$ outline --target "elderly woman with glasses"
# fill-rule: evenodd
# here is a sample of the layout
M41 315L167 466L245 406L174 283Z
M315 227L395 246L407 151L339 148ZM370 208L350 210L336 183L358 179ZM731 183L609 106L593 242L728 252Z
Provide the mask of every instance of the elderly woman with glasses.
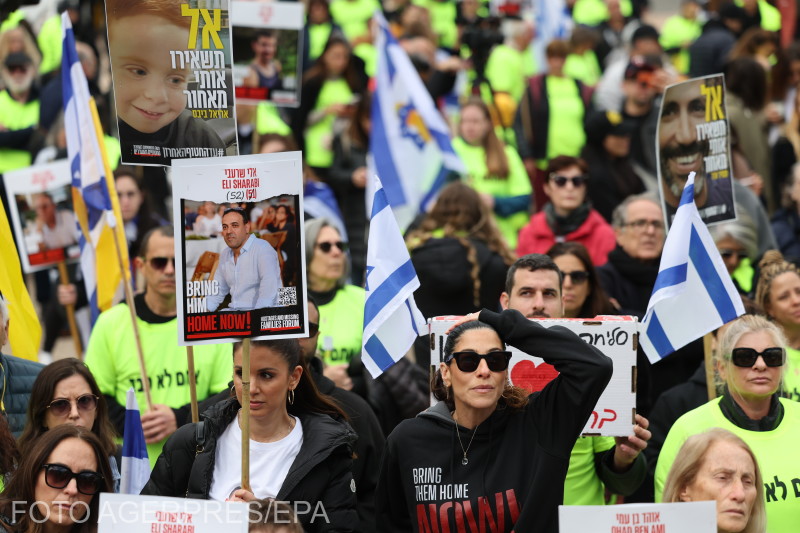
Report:
M670 430L658 459L655 475L656 500L660 500L666 477L674 462L683 443L691 436L715 427L726 429L738 436L751 447L759 464L765 483L765 501L770 533L792 532L797 530L797 518L800 514L800 498L796 498L792 480L800 477L800 457L796 452L797 443L800 438L800 405L778 395L786 367L785 338L778 327L761 316L745 315L730 324L721 336L717 366L719 375L725 386L723 395L685 414L675 422ZM726 476L723 468L717 475Z
M477 531L477 520L483 530L488 519L494 532L518 531L552 533L557 532L557 508L563 501L563 485L575 441L612 374L612 360L561 326L546 328L511 309L498 314L487 310L465 316L450 332L443 348L443 360L434 378L433 393L439 403L413 419L402 422L387 439L376 495L376 515L386 531L450 531L455 524L470 524L470 530ZM535 353L560 372L542 391L534 394L510 385L508 368L511 353L505 350L507 343L527 353Z
M111 474L109 480L113 489L118 490L120 477L117 460L118 450L114 441L115 433L109 418L107 403L92 374L84 363L74 358L67 358L58 360L44 367L33 383L27 414L27 423L18 441L19 450L30 450L36 440L53 428L63 425L82 426L96 435L103 449Z
M344 241L339 231L331 222L324 218L317 218L305 222L306 250L305 256L308 282L308 292L317 302L320 316L318 350L320 357L325 365L324 375L336 383L339 387L349 390L354 389L354 383L348 372L348 366L353 358L361 352L365 298L365 289L349 283L348 243ZM359 391L363 395L366 391Z
M586 246L595 267L607 263L608 254L614 249L616 242L614 231L598 212L592 208L587 199L587 166L583 160L568 156L557 156L550 161L546 173L547 179L544 185L544 190L550 200L539 213L535 214L527 225L520 231L516 255L521 256L532 253L545 253L557 242L578 242Z
M0 495L0 529L13 533L90 533L97 530L99 492L111 492L111 473L105 450L99 438L89 430L80 426L62 425L47 432L34 441L23 456L18 467L5 489Z

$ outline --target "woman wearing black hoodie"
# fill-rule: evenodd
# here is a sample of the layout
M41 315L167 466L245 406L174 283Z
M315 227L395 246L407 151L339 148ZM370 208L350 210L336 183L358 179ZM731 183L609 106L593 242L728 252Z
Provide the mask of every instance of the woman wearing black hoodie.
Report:
M376 492L376 514L379 531L463 531L465 523L470 531L479 530L557 533L557 509L563 500L563 486L572 447L612 374L612 360L562 327L545 328L511 309L499 314L485 310L468 315L450 331L434 386L434 395L440 402L414 419L403 421L388 438ZM505 351L506 342L555 366L560 375L539 392L532 395L508 383L509 352Z

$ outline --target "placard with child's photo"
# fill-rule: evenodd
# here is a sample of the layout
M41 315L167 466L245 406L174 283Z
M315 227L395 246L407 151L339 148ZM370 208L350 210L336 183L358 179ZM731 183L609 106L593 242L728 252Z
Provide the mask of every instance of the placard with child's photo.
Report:
M68 161L62 160L50 164L34 166L4 173L3 177L7 194L11 220L20 254L23 270L26 274L51 267L63 261L69 262L76 261L80 255L79 241L80 233L73 207L71 184L71 173Z
M284 152L274 154L202 159L174 160L171 171L173 190L173 212L176 231L175 250L179 344L184 345L219 343L245 338L295 338L305 336L307 331L306 288L303 235L302 178L301 152Z
M295 107L299 106L302 71L302 52L304 11L302 3L233 1L231 15L233 50L233 76L237 102L250 103L270 102L278 106Z
M107 26L122 162L126 164L147 165L170 165L173 159L230 156L238 154L234 104L228 0L154 0L146 2L131 0L106 0Z

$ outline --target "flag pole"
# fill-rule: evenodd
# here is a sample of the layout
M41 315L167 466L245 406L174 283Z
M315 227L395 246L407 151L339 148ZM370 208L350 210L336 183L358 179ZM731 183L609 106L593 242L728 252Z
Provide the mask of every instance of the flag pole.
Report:
M193 347L193 346L187 346L187 357L189 377L189 384L191 407L192 424L199 422L199 413L197 395L195 369Z
M249 480L249 446L250 434L249 427L250 405L250 338L243 339L242 362L242 379L241 377L242 389L241 422L242 443L241 474L241 485L243 489L252 492Z
M713 338L712 333L708 333L703 336L704 357L705 371L706 376L707 390L709 401L715 399L717 395L716 392L716 388L714 378L715 374L713 352L712 346Z
M74 304L69 304L65 306L66 309L70 332L76 351L76 358L82 359L83 349L82 344L75 317L75 308ZM66 285L70 283L70 281L65 261L63 260L58 262L58 268L61 285Z

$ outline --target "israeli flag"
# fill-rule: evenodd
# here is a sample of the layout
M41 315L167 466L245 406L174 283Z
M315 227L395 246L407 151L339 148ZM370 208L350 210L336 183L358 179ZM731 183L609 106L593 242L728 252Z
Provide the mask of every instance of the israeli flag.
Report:
M122 455L120 494L139 494L150 477L150 465L140 417L140 413L134 390L132 387L127 392Z
M389 202L386 192L377 176L375 176L375 190L372 206L367 252L366 281L366 297L362 346L362 361L373 377L377 377L405 355L417 337L423 333L426 322L414 301L413 294L420 284Z
M312 218L326 218L335 226L344 241L348 240L345 226L342 214L337 203L335 196L329 184L309 180L304 184L303 211Z
M728 273L714 242L700 217L694 201L694 171L687 180L677 212L665 243L658 275L644 319L639 327L641 344L650 361L654 363L694 340L743 314L744 308L740 297Z
M545 54L545 49L550 42L555 39L568 40L571 34L574 25L571 14L564 0L542 0L533 2L533 7L536 32L536 37L532 44L537 64L546 69L547 64Z
M379 11L374 14L379 26L375 44L378 51L376 85L371 108L370 163L370 174L377 174L382 177L386 193L401 227L406 227L420 211L424 211L444 184L450 172L462 173L465 169L451 145L448 127L412 64L408 55L393 36L383 15Z

